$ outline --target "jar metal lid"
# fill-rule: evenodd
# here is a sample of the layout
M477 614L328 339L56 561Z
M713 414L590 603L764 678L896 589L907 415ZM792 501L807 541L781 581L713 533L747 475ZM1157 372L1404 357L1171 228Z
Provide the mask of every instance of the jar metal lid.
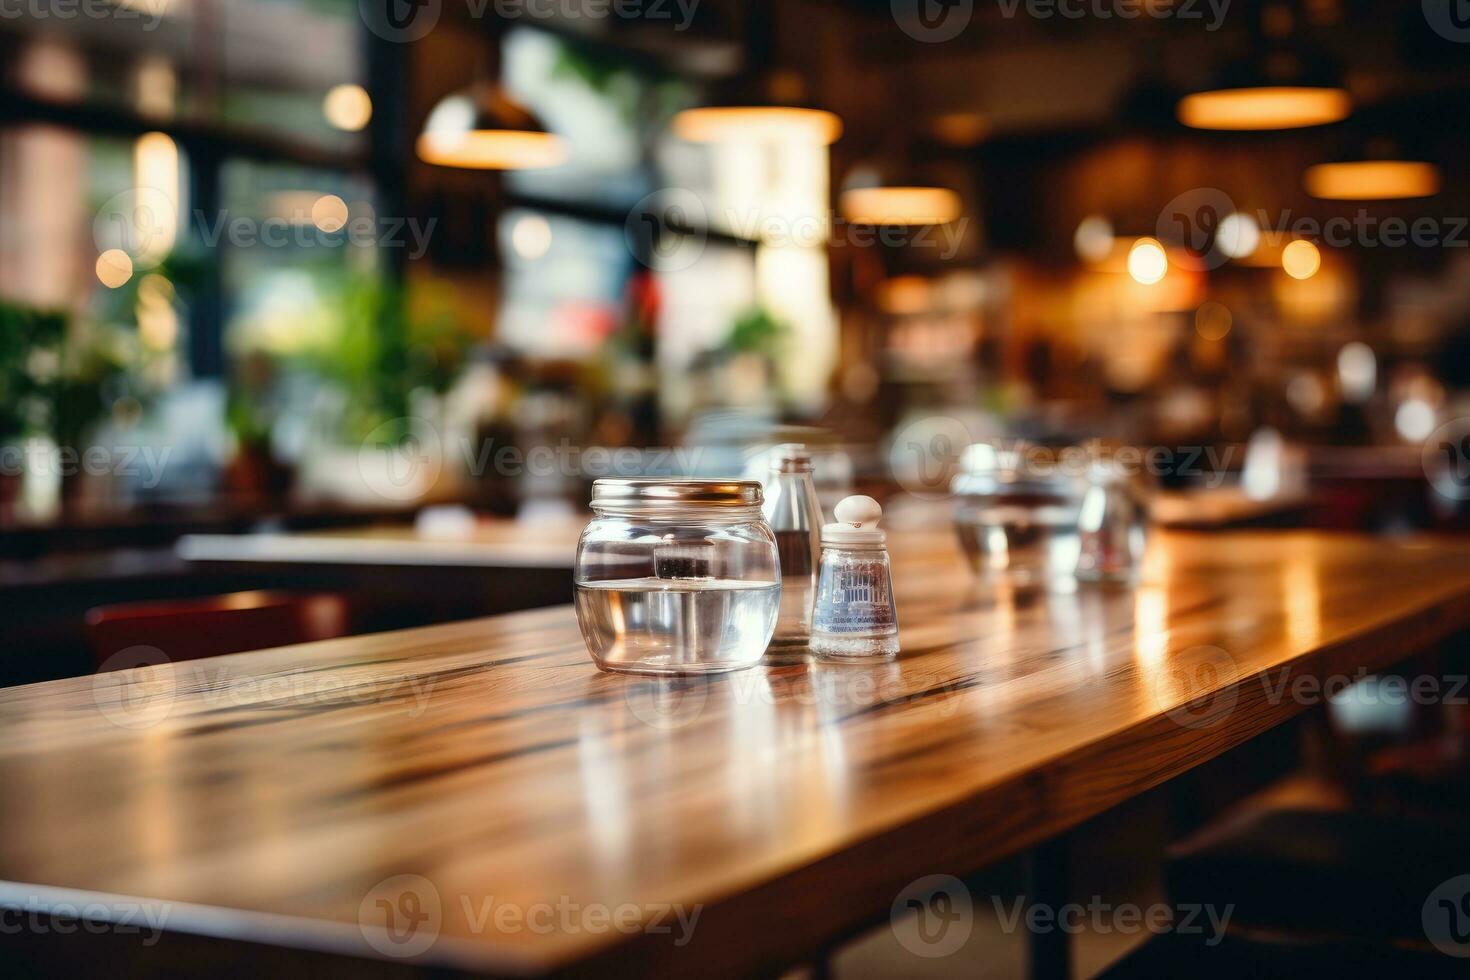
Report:
M594 507L601 505L646 508L672 508L695 507L735 508L759 507L763 502L762 486L758 481L713 480L624 479L597 479L593 485L591 502Z

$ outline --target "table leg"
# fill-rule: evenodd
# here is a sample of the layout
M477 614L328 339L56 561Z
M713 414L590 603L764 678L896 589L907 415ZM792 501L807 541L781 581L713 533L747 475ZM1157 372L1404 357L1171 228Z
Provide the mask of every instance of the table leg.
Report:
M1048 908L1050 914L1043 920L1055 923L1059 910L1070 898L1069 839L1064 835L1035 847L1025 857L1027 906ZM1028 930L1028 974L1031 980L1070 980L1071 964L1071 936L1058 926L1044 931Z

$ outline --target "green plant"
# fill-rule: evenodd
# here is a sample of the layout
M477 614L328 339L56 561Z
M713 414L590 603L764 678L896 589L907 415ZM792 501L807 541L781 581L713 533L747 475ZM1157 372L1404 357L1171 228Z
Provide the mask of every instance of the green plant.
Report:
M340 315L319 345L305 356L309 367L320 376L337 383L349 396L343 435L352 442L371 437L392 443L408 436L412 394L417 390L445 392L456 376L470 338L451 311L443 307L411 315L407 290L375 276L347 276L336 288L335 308Z
M774 360L780 354L788 332L786 325L763 307L748 308L737 317L723 345L723 351L729 354L759 354Z
M623 121L650 135L662 132L668 118L692 100L696 93L690 84L672 74L648 65L633 68L624 57L561 37L550 73L552 79L572 79L609 102Z
M66 331L66 338L62 344L59 368L53 380L42 388L49 403L51 435L60 447L83 448L94 424L109 412L118 388L136 359L135 337L121 328L107 327L87 321L74 321Z
M275 418L269 405L271 389L275 382L276 364L270 356L261 351L246 351L240 353L233 361L226 402L225 423L241 448L259 448L269 445Z
M44 429L48 421L47 402L50 388L61 368L62 347L67 331L67 316L64 312L39 310L0 301L0 441L10 441Z

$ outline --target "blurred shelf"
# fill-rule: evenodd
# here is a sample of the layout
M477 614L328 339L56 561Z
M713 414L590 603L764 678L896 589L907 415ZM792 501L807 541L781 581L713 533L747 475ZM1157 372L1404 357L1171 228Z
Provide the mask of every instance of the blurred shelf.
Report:
M11 89L0 92L0 127L22 123L41 123L94 133L122 136L137 136L151 132L165 133L186 148L209 146L216 155L241 157L272 162L288 162L311 168L355 172L367 172L370 162L367 149L347 151L288 139L269 132L178 118L169 119L145 116L121 107L67 102L39 98Z
M364 508L333 504L223 497L212 500L110 507L38 518L11 515L0 517L0 558L29 558L61 552L83 553L112 548L144 548L171 547L178 538L189 533L243 533L268 528L286 530L322 529L411 520L418 505Z

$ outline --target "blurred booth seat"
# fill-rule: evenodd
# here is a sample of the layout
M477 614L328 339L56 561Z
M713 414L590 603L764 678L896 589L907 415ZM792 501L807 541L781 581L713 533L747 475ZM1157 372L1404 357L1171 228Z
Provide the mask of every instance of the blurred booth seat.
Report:
M109 661L118 654L139 647L155 649L170 661L185 661L338 637L348 633L348 603L342 596L331 593L298 594L274 591L247 591L203 598L117 604L92 608L86 615L87 632L98 671L136 666L136 658L123 658L109 667Z

